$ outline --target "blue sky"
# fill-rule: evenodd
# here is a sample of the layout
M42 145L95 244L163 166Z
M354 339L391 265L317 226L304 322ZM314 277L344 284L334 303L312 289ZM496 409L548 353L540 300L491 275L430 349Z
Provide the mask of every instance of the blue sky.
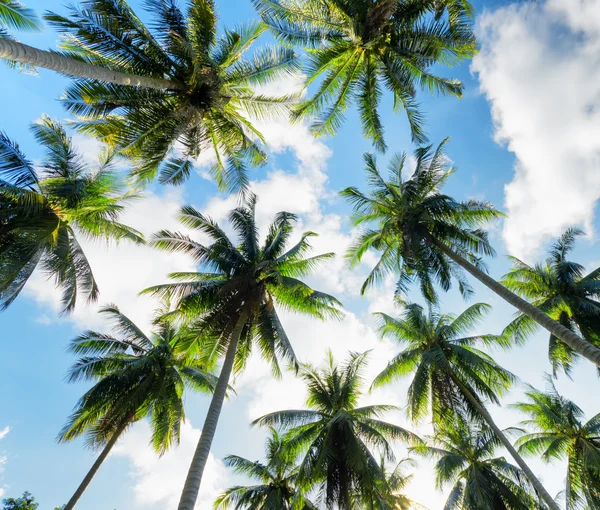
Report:
M588 234L579 241L574 257L590 269L600 265L595 210L600 193L600 111L598 51L600 47L600 0L548 0L534 3L476 2L478 34L483 48L476 60L443 72L461 79L466 85L463 99L421 97L431 142L436 144L449 135L448 155L459 169L446 190L458 199L487 199L509 214L509 219L491 229L498 257L488 263L492 276L499 277L510 268L504 256L509 252L532 262L541 258L548 243L568 226L583 226ZM70 317L58 318L57 294L39 273L33 278L23 295L0 317L3 344L0 371L0 487L6 495L15 496L29 489L45 509L66 502L95 458L79 441L57 446L54 438L86 385L67 385L62 378L74 359L64 351L67 341L86 328L108 331L92 307L81 307ZM322 234L315 242L315 250L341 253L351 240L347 207L337 196L337 191L349 185L364 186L362 154L372 148L361 136L359 119L352 110L336 138L313 140L304 125L270 124L263 127L272 152L268 165L251 173L259 198L259 220L263 225L272 214L285 208L300 214L299 230L310 229ZM207 406L207 398L191 394L186 397L187 424L183 431L182 444L158 461L147 448L148 432L144 424L133 427L121 440L79 503L85 510L173 509ZM376 373L398 348L376 338L369 313L392 310L393 280L361 299L357 290L368 266L349 272L339 257L314 278L312 284L341 298L349 312L342 323L317 323L301 317L284 316L283 321L301 358L318 364L328 346L340 357L348 350L372 350L371 373ZM198 508L209 508L217 491L242 480L226 470L218 459L230 453L261 459L264 433L247 425L261 413L303 404L302 385L290 375L273 382L267 367L255 359L237 382L238 397L225 405ZM85 249L95 269L102 293L100 303L113 301L146 327L153 304L135 295L149 284L165 282L167 272L191 268L189 260L123 244L118 247L86 242ZM43 69L38 76L23 75L0 66L1 99L0 126L33 160L42 156L27 127L44 112L60 120L67 117L58 100L68 80ZM181 204L190 203L221 221L236 198L218 194L213 184L196 174L183 188L152 187L127 215L125 221L147 233L176 226L173 216ZM540 386L549 367L546 357L547 335L541 331L524 347L496 354L498 360L526 382ZM598 382L594 369L583 361L573 372L573 381L559 377L558 388L581 405L589 416L598 411L595 395ZM394 115L388 97L382 107L389 152L377 157L383 165L393 152L413 151L404 114ZM408 494L433 510L443 507L444 495L434 490L430 466L423 460ZM488 302L494 309L479 331L498 332L511 319L513 311L476 283L474 301ZM230 26L254 17L249 0L220 0L221 24ZM561 462L550 466L531 461L553 495L563 488L564 471ZM404 404L406 381L364 397L369 402ZM55 47L57 35L49 29L42 34L22 35L22 41L41 48ZM443 296L443 311L458 313L466 305L454 291ZM520 417L508 409L491 409L501 426L515 425ZM64 14L62 1L28 1L39 13L47 8ZM76 142L90 160L98 153L98 144L78 136ZM522 391L517 386L503 403L517 401ZM409 426L400 413L389 418ZM131 1L141 14L140 1ZM426 423L413 429L427 431ZM398 445L399 457L406 451Z

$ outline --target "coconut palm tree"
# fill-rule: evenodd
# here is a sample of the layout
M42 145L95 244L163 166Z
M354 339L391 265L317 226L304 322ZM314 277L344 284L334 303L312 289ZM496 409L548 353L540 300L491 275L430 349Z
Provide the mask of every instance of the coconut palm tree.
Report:
M503 445L497 435L489 428L478 423L458 418L452 422L448 422L438 429L432 438L430 445L424 445L413 448L417 453L437 460L435 467L437 489L442 489L448 484L453 484L444 508L446 510L527 510L546 507L537 500L533 489L522 470L506 461L504 457L495 456L497 449Z
M414 475L410 474L404 474L407 467L413 468L417 466L412 458L408 457L399 461L391 472L386 468L384 457L380 462L380 468L384 475L385 482L383 496L375 507L387 510L428 510L408 497L404 492ZM364 504L364 508L369 508L372 503L367 499Z
M329 350L325 365L318 369L306 364L301 369L300 374L308 388L307 409L278 411L266 415L256 420L254 424L283 427L287 430L286 445L291 452L303 452L304 457L298 468L297 483L306 490L317 488L326 508L351 509L356 501L368 501L367 507L372 507L385 498L387 491L385 475L370 449L375 449L389 460L395 459L389 441L398 440L414 443L419 441L418 437L410 431L379 419L386 412L394 410L394 406L378 405L358 407L367 354L351 353L348 360L341 365L337 364Z
M154 236L151 244L160 249L188 254L201 266L199 272L171 274L176 281L146 289L147 293L169 297L176 305L179 315L190 319L202 342L190 342L189 349L200 351L200 355L207 363L224 354L223 365L186 481L178 510L193 510L232 370L240 372L244 367L254 345L258 346L263 357L271 363L275 376L280 374L279 358L283 358L294 365L298 364L290 341L280 321L276 308L307 314L316 318L341 317L340 304L334 297L314 290L300 280L311 273L323 262L333 257L332 253L305 257L310 248L309 238L317 234L305 232L296 244L286 249L297 216L286 212L278 213L269 228L264 243L260 245L255 217L256 195L250 194L243 205L230 212L229 221L241 243L236 247L219 225L190 206L183 207L179 219L185 226L208 236L213 243L205 246L183 234L163 230Z
M2 39L11 41L15 41L15 37L11 34L10 29L22 31L38 31L42 29L42 24L36 13L31 9L22 4L16 0L0 0L0 45ZM34 70L33 66L28 66L24 64L20 64L20 69ZM9 66L14 67L19 66L18 62L8 60Z
M577 229L568 229L552 246L544 264L529 265L515 257L510 257L513 262L513 269L500 281L505 287L527 299L536 307L567 328L594 345L600 348L600 303L597 299L600 295L600 267L585 276L583 266L566 258L573 248L576 238L584 233ZM576 351L552 334L549 340L549 355L555 375L560 368L569 373L574 359L579 357ZM522 342L537 329L538 324L529 317L521 313L506 329L506 333Z
M246 60L243 55L265 30L263 25L254 23L217 35L215 6L213 0L191 0L185 14L177 5L176 0L149 0L145 2L153 21L146 27L125 0L86 0L67 17L52 13L45 16L46 20L65 35L62 54L42 51L11 41L0 41L0 57L52 69L77 78L62 98L67 109L80 118L79 127L86 133L96 136L137 161L136 176L143 180L153 179L160 172L160 182L180 183L189 175L198 156L208 155L213 161L211 171L220 187L242 188L247 184L246 165L263 163L267 157L260 145L265 140L247 116L260 119L270 115L286 114L295 97L291 95L273 97L253 91L255 87L289 74L297 69L296 57L290 48L262 47Z
M409 303L399 320L383 313L375 314L380 322L379 330L381 334L407 345L374 380L373 386L378 387L391 382L398 377L413 374L413 378L409 387L407 411L412 421L419 421L431 413L435 425L439 427L459 414L464 413L473 418L485 422L494 432L541 495L546 504L554 510L559 510L557 505L499 427L495 423L484 404L485 399L499 405L499 397L508 389L515 379L514 375L497 364L491 356L479 349L478 345L507 347L507 340L505 336L485 335L463 336L470 332L490 309L489 305L480 303L471 306L457 316L442 314L431 308L427 315L421 306Z
M171 445L179 442L181 423L184 419L183 394L185 386L198 391L211 392L218 379L206 371L204 365L195 357L190 357L178 347L181 339L190 334L187 330L179 328L158 316L152 335L148 336L114 305L109 305L99 310L111 319L116 336L92 331L87 331L72 341L68 350L81 357L69 371L68 382L97 381L94 386L82 396L58 437L59 442L69 442L85 434L87 446L95 449L102 448L101 453L67 504L64 510L72 510L117 441L132 424L144 418L149 417L152 431L151 445L158 454L163 455Z
M138 243L144 242L139 232L116 221L129 200L135 197L135 193L125 192L120 178L115 171L113 153L109 151L102 154L97 168L91 170L82 155L77 152L62 126L46 116L32 125L32 131L38 143L44 147L46 154L41 164L35 166L4 133L0 134L0 310L8 307L19 294L38 265L53 278L62 290L63 311L72 312L79 295L91 301L97 299L99 291L87 258L79 243L79 237L111 239L125 239Z
M557 459L567 459L567 470L565 496L567 510L581 508L585 501L589 508L600 508L600 413L594 416L584 423L584 413L576 404L558 393L550 377L547 377L548 388L544 393L532 387L526 392L527 400L512 406L529 417L521 424L533 431L522 435L516 443L521 454L540 455L547 462Z
M365 155L366 171L371 193L365 194L353 186L340 192L354 208L353 225L369 225L346 254L351 267L359 264L367 251L374 250L380 253L380 259L363 285L362 292L380 281L385 275L396 272L398 276L397 295L402 297L411 282L418 280L425 299L431 303L436 301L435 283L439 284L444 291L451 287L453 278L457 280L462 294L468 294L470 289L460 268L465 270L499 296L545 328L575 351L600 367L600 349L579 336L487 275L480 260L480 255L494 255L494 250L489 243L487 233L480 227L486 222L499 218L503 215L489 204L474 200L459 202L442 192L442 187L454 170L444 152L445 139L433 152L431 147L418 148L415 153L416 169L408 180L403 177L406 155L396 156L389 162L390 176L387 181L381 176L374 157L369 154Z
M460 81L441 77L431 72L434 65L453 66L476 54L476 42L470 19L472 8L467 1L450 0L446 1L428 0L409 1L399 0L252 0L262 18L282 42L293 45L300 45L308 49L308 62L305 71L308 76L307 86L321 80L316 92L299 106L295 113L297 117L317 116L312 128L316 135L336 133L343 121L344 113L350 103L357 102L364 135L373 141L378 150L385 150L384 134L379 109L384 87L393 94L394 110L405 109L414 141L421 143L427 139L423 131L423 118L416 100L416 94L419 89L426 89L432 93L461 96L464 87ZM448 7L448 16L440 16L444 7Z
M294 508L305 510L317 508L298 489L296 482L298 469L295 463L295 457L285 447L284 437L271 427L266 444L266 464L251 461L242 457L231 455L225 457L224 462L228 467L232 467L236 473L246 475L258 481L258 484L250 486L236 486L226 490L215 502L214 509L223 510L233 507L237 510L290 510Z

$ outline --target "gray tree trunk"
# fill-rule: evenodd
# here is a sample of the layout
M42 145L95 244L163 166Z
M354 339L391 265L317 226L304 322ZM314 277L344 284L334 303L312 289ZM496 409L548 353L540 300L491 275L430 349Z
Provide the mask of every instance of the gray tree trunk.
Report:
M531 470L527 464L518 453L512 444L496 424L487 410L471 392L452 372L450 376L463 394L478 411L509 452L518 465L523 471L542 499L548 506L552 510L561 510L560 508L544 487L540 481Z
M431 237L429 240L445 254L468 272L478 280L506 301L514 306L522 313L526 315L535 321L578 353L589 360L600 368L600 349L596 347L548 316L547 314L512 292L472 264L460 255L456 253L446 245L435 238Z
M71 76L124 85L136 86L154 89L184 90L184 86L171 80L126 74L76 60L63 56L57 53L37 49L27 45L0 37L0 58L18 62L52 70Z
M193 510L199 493L203 474L208 458L229 383L240 338L246 320L246 316L243 312L238 318L237 322L232 332L226 354L201 433L187 476L177 510Z
M64 510L72 510L89 485L96 473L127 426L129 422L126 422L117 429L96 460L73 495L64 508Z

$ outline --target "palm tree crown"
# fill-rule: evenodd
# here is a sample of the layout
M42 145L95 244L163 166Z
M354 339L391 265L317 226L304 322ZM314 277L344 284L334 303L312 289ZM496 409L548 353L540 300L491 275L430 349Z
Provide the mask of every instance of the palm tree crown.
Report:
M323 262L335 255L331 253L305 257L310 248L309 238L317 234L306 231L297 243L286 250L286 246L292 234L295 215L285 212L278 213L269 228L264 243L260 245L255 216L256 196L250 195L244 205L233 210L228 217L241 243L236 247L219 225L190 206L183 207L179 217L182 224L208 236L214 242L206 247L186 235L168 231L162 231L154 235L151 244L160 249L186 253L202 266L203 272L187 273L175 273L169 276L178 281L148 288L145 292L174 299L181 314L191 318L197 331L202 334L202 343L195 345L211 356L223 353L238 320L242 317L243 326L236 359L236 369L241 371L252 350L253 343L257 342L262 355L271 363L275 374L281 373L277 357L282 357L293 363L297 363L291 343L281 323L275 306L288 311L305 313L323 319L327 317L341 317L339 301L327 294L314 290L299 279L310 274Z
M351 266L358 265L367 251L372 249L381 253L380 258L363 285L362 292L382 280L384 276L392 272L398 273L397 296L403 295L411 282L417 279L424 297L431 303L437 301L434 283L438 283L444 290L449 290L453 276L458 280L460 291L465 295L471 291L460 268L435 243L440 242L479 266L478 254L493 255L494 251L488 241L486 232L478 228L482 223L501 216L491 205L473 200L466 202L459 202L441 192L442 187L453 172L444 153L444 140L433 153L430 146L415 151L416 167L411 177L405 180L402 175L406 162L405 154L393 158L389 166L390 174L388 182L380 174L374 157L370 154L365 155L367 177L370 190L368 195L353 187L346 188L341 193L354 208L353 224L357 226L367 224L373 226L362 233L348 251L347 257Z
M568 229L552 247L548 257L544 264L537 264L532 267L515 257L511 257L514 267L504 278L502 285L529 300L535 306L564 326L581 335L589 342L600 348L600 303L597 299L600 295L600 267L585 276L583 266L567 259L569 252L573 249L575 240L583 232L576 229ZM579 357L576 351L551 334L549 342L549 355L555 374L560 368L569 373L574 359ZM523 340L537 329L537 323L521 313L507 328L506 332L519 340Z
M89 445L93 447L104 445L120 427L129 425L146 417L150 417L152 432L151 444L156 451L162 454L174 443L179 441L181 423L184 419L183 392L186 385L195 390L211 392L217 378L206 371L198 359L181 352L179 343L187 334L186 330L174 327L170 322L159 319L152 335L148 336L114 305L108 305L100 310L112 319L117 336L91 331L87 331L71 342L70 351L81 357L72 367L68 376L68 382L98 381L80 400L74 412L59 435L60 442L73 440L83 434L87 435Z
M353 501L369 501L369 507L378 507L379 502L384 502L388 491L384 473L370 449L375 448L389 460L394 458L390 443L391 439L418 443L418 437L405 429L378 419L385 412L395 410L395 406L377 405L357 407L363 381L362 375L366 362L366 354L351 354L347 362L339 366L329 351L326 363L320 370L305 364L301 370L301 376L307 385L308 391L307 405L309 409L280 411L268 414L256 420L255 424L286 427L287 431L287 448L293 452L304 451L304 457L298 469L298 484L307 489L318 487L326 508L353 509Z
M565 496L568 509L581 508L585 501L589 508L600 508L600 413L584 422L584 413L575 403L560 395L553 384L552 379L547 377L548 390L542 393L531 386L526 394L528 400L511 406L529 416L522 424L535 431L523 435L517 442L520 452L541 456L547 462L557 459L567 459L567 471Z
M489 305L480 303L471 306L456 317L439 313L432 308L427 315L421 306L410 303L399 320L381 312L376 315L381 323L379 329L382 334L406 345L405 349L397 355L375 379L373 385L377 387L387 384L398 377L414 374L407 395L408 401L407 411L411 419L418 421L431 413L438 424L464 407L473 416L479 415L464 394L464 387L479 400L485 399L498 404L500 395L509 388L515 378L512 374L498 365L491 356L479 349L476 345L505 345L506 340L503 336L487 335L466 336L490 309Z
M405 108L411 128L413 139L421 143L426 139L423 131L422 116L415 98L418 88L427 89L433 93L449 94L461 97L463 88L460 81L437 76L430 71L435 64L454 65L476 54L476 42L469 18L473 10L468 2L452 0L443 2L435 0L408 1L400 0L254 0L253 2L263 19L284 43L302 45L308 49L308 85L323 78L314 96L302 103L296 112L297 116L318 115L313 127L315 134L334 134L341 124L347 105L353 101L357 102L365 136L371 139L379 150L385 149L382 123L379 114L383 86L393 94L395 109ZM439 4L447 5L449 16L444 17L432 15Z
M16 298L39 263L63 291L64 312L73 310L79 294L90 300L97 299L99 291L88 261L78 241L78 235L94 238L127 239L140 244L143 240L137 231L116 221L128 201L137 195L124 191L121 180L115 171L113 154L109 151L102 155L97 169L90 170L61 125L47 117L43 118L31 127L36 140L46 149L46 155L41 165L36 167L5 134L0 133L0 243L0 308L5 309Z
M496 435L488 428L473 422L458 419L453 422L448 422L436 432L428 446L424 445L415 447L415 451L427 457L437 459L435 468L437 488L441 489L447 484L453 485L443 510L529 510L533 508L546 508L537 501L533 491L524 474L520 469L506 461L504 457L494 457L496 450L502 446Z
M290 510L294 508L307 510L315 508L297 488L296 480L298 471L295 461L295 457L285 447L284 437L271 427L266 446L266 464L251 461L241 457L233 455L226 456L224 461L227 466L233 468L236 473L243 474L257 480L260 484L249 486L235 486L225 491L215 502L215 509L225 509L233 507L238 510Z
M254 92L253 88L297 70L296 59L292 49L265 47L257 50L249 60L242 56L265 29L263 25L255 24L224 31L222 37L217 37L215 6L213 0L193 0L184 15L175 0L149 0L145 2L153 18L152 24L147 28L124 0L85 0L80 9L73 8L68 18L50 12L46 17L52 25L67 34L63 47L65 55L121 73L168 79L172 85L169 89L151 89L80 79L68 88L63 99L69 111L80 117L79 126L84 132L95 135L138 161L137 176L142 179L153 179L160 170L160 182L180 183L191 173L195 158L206 153L213 158L212 174L221 188L239 188L247 185L246 163L262 164L267 157L259 145L264 139L247 117L261 118L267 115L285 113L294 96L273 97Z

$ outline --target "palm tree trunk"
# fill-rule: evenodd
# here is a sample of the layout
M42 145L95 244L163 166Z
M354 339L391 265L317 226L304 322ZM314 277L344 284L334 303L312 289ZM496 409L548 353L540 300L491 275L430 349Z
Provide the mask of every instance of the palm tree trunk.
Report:
M27 45L4 38L0 38L0 58L18 62L52 70L71 76L124 85L136 86L157 89L183 90L185 88L180 84L169 80L128 74L110 70L103 67L90 64L63 56L57 53L37 49Z
M100 467L129 423L129 421L125 421L115 432L102 451L67 504L65 505L64 510L72 510L75 506L82 495L87 488Z
M241 313L231 335L225 358L203 426L201 435L190 466L179 503L178 510L194 510L201 483L203 472L207 462L224 400L232 371L236 353L242 331L246 321L246 313Z
M468 272L474 277L506 301L514 306L522 313L526 315L535 321L578 353L589 360L600 368L600 349L596 347L551 318L545 313L512 292L455 252L443 243L433 237L429 237L429 241L437 247L445 254Z
M561 510L560 508L544 487L540 481L531 470L527 464L518 453L512 444L495 423L488 411L466 386L462 382L455 374L450 373L450 377L470 403L474 406L484 419L509 452L515 461L525 474L541 498L548 506L552 510Z

